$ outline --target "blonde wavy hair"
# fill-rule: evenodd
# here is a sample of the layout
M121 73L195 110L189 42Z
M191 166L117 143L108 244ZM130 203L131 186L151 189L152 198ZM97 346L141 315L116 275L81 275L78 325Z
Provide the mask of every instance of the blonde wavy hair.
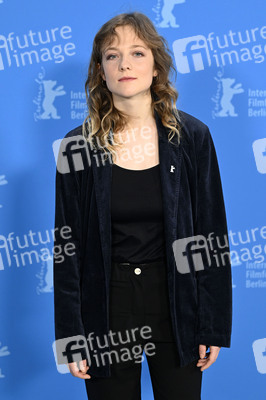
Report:
M154 68L158 70L158 75L154 78L150 88L152 101L151 104L153 115L155 110L157 111L161 120L163 125L169 129L168 140L171 141L176 134L179 145L181 137L181 119L178 111L176 107L176 103L178 96L178 92L171 83L169 79L170 72L175 70L169 48L165 38L159 35L150 19L145 15L139 12L131 12L117 15L105 23L96 34L93 42L93 46L85 87L86 98L88 109L88 114L82 124L82 135L90 144L95 149L101 148L106 154L106 151L114 154L116 146L121 146L114 139L114 136L110 142L110 132L118 132L126 127L128 115L117 109L114 105L111 93L102 79L100 72L102 65L102 50L113 42L114 38L118 36L115 30L116 27L123 26L131 26L134 30L136 35L151 49L154 59Z

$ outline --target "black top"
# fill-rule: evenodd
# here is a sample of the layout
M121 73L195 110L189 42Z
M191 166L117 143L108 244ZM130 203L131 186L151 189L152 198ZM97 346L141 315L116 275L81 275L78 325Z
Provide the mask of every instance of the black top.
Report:
M164 227L162 197L159 164L151 168L140 170L134 170L123 168L113 163L112 170L111 209L112 237L112 261L121 262L141 263L157 261L165 259L165 246Z

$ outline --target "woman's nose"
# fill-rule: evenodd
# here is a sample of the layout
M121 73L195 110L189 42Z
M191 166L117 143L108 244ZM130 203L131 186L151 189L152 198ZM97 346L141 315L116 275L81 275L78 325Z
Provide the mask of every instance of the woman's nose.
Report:
M123 70L129 68L130 70L131 66L130 63L127 59L123 58L122 60L121 58L120 65L120 69Z

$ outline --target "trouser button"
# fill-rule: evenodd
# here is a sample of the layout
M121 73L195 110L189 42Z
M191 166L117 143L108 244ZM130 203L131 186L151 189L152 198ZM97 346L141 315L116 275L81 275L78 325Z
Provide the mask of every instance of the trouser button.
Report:
M141 269L139 268L135 268L134 273L137 275L141 274Z

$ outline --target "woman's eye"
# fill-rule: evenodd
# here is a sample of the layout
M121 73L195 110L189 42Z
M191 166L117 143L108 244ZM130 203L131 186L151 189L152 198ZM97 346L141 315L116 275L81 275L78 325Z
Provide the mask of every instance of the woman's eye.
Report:
M116 55L112 54L109 55L105 58L108 60L112 58L110 57L116 57ZM142 56L145 55L141 52L137 52L139 51L133 53L136 54L141 54Z

